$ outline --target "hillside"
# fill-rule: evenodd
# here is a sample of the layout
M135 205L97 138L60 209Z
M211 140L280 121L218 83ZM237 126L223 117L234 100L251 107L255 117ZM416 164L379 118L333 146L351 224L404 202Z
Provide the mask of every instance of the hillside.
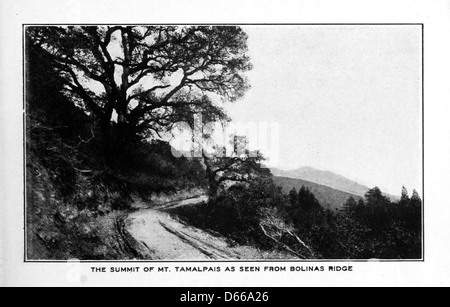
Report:
M329 187L305 180L285 177L274 176L273 179L276 185L282 187L283 192L287 193L294 187L298 190L302 186L307 187L316 197L323 206L332 209L336 209L341 208L347 199L352 196L357 200L362 197L357 195L335 189Z
M67 97L61 93L62 81L53 71L46 54L34 46L28 45L28 54L26 88L27 86L26 165L26 220L27 260L52 259L115 260L134 259L136 256L117 230L117 220L132 209L133 203L140 202L158 204L158 197L163 202L202 188L204 179L201 166L197 160L177 159L171 154L172 150L169 144L161 141L143 142L130 140L127 147L118 154L118 149L105 156L100 130L96 124L91 122L89 117Z
M328 171L319 170L311 167L301 167L297 169L285 171L280 169L273 168L271 170L274 176L285 177L297 179L300 179L311 182L321 185L329 187L333 189L356 195L363 197L365 193L369 190L369 187L360 184L341 175ZM393 200L397 200L400 198L398 196L390 195L386 193L382 193L386 196Z

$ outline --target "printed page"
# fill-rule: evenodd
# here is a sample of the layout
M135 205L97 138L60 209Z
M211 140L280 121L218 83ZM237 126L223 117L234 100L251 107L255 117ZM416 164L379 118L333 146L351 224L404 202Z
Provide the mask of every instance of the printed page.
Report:
M447 182L448 158L448 91L449 1L399 1L294 1L198 2L189 6L179 1L131 1L126 11L118 1L108 1L108 11L101 10L106 2L70 1L55 5L52 0L35 3L8 0L1 3L1 66L1 191L0 282L6 286L153 286L180 287L417 286L448 286L450 273L444 262L449 253L447 220L450 212L442 195ZM180 293L176 297L180 302L263 301L276 294L261 292Z

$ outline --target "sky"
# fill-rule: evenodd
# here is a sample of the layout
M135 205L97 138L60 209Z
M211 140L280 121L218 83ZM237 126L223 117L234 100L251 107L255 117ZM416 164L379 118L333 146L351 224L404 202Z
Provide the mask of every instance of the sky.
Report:
M278 156L274 161L275 166L286 170L306 166L335 172L370 187L379 186L384 192L399 195L403 184L411 191L415 188L422 196L422 93L421 26L289 26L242 26L248 37L249 56L254 67L247 75L252 87L241 101L224 105L234 122L273 123L279 127L279 137L275 139ZM265 152L266 156L277 155L269 150Z

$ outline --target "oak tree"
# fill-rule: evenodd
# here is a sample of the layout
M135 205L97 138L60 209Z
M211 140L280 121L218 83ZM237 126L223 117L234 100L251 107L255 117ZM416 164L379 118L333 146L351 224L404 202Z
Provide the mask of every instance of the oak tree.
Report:
M205 111L214 119L219 120L224 119L225 113L213 100L234 101L242 97L249 87L245 72L252 68L247 53L247 34L239 27L231 26L65 26L63 27L27 27L27 34L30 40L45 51L51 56L54 72L65 80L64 91L74 102L100 124L103 139L107 145L114 141L114 131L111 126L125 127L135 135L146 137L152 136L170 128L173 123L191 117L193 113Z
M244 184L262 177L270 175L270 171L261 164L265 159L261 152L257 151L250 151L247 147L247 142L245 137L237 136L232 137L233 149L232 153L221 154L227 149L220 147L214 148L212 152L208 152L205 147L202 151L203 162L206 166L206 174L208 178L209 186L209 192L211 197L216 197L220 187L224 184L244 183Z

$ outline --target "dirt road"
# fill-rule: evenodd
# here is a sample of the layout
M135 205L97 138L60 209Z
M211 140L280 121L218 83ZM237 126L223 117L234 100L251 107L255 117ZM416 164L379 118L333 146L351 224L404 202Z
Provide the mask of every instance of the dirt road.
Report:
M195 198L179 201L170 202L157 207L145 209L141 209L126 216L121 222L121 233L126 239L138 258L156 260L203 260L257 258L258 251L245 247L234 248L229 246L224 238L204 231L185 224L165 211L165 210L182 206L195 205L207 201L207 196L201 196Z

